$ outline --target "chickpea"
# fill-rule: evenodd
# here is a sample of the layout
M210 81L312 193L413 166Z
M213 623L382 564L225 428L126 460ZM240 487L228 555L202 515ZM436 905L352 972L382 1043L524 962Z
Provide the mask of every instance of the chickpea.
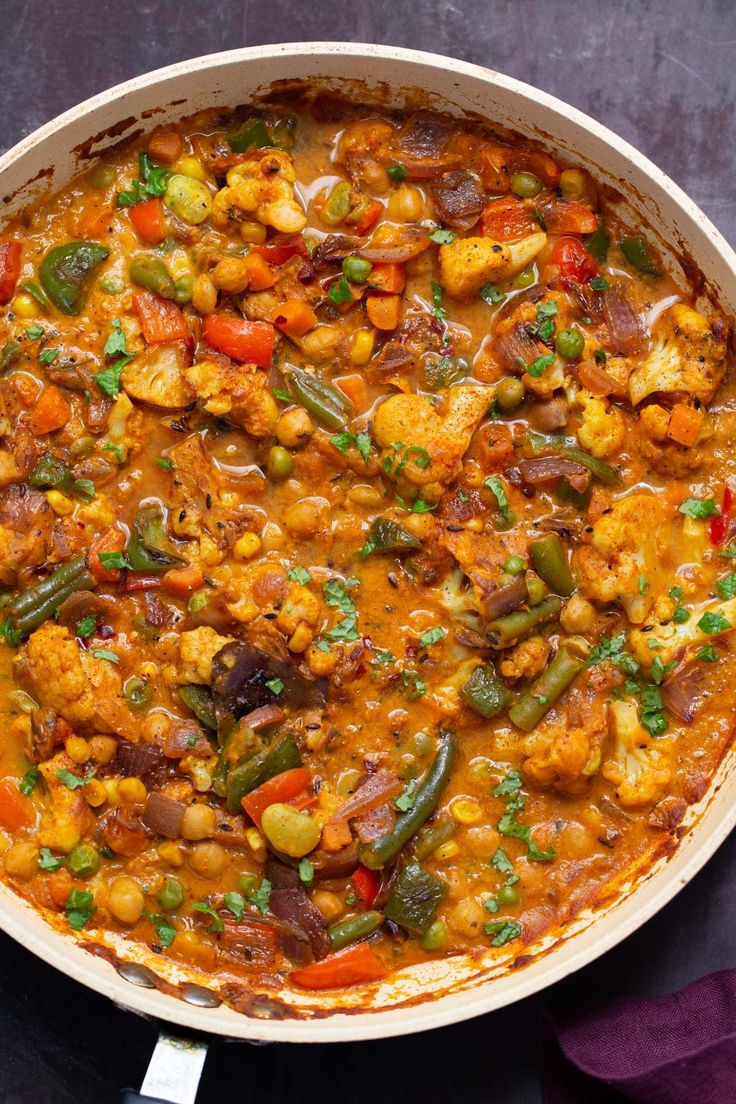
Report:
M488 914L481 904L474 897L468 897L458 903L453 909L448 919L449 926L458 934L471 938L479 936L482 932L484 923L488 920Z
M181 827L181 834L184 839L192 841L203 840L209 838L214 834L216 826L216 813L213 807L200 802L188 806L185 810Z
M110 888L107 903L108 907L115 918L123 923L133 925L140 919L144 906L144 894L139 884L133 878L122 876L115 879Z
M390 179L384 167L374 160L367 160L361 167L362 180L366 188L370 191L379 195L387 192L391 184Z
M410 514L402 519L402 523L409 532L418 539L422 540L426 539L435 531L437 524L433 516L428 513L423 514Z
M337 894L323 890L318 890L313 893L312 901L322 914L324 918L328 923L332 923L342 915L345 910L345 907L341 899Z
M4 859L5 873L9 876L25 881L30 879L37 871L37 863L39 851L36 845L28 841L20 841L11 845L5 854Z
M388 217L397 222L412 223L419 221L424 215L424 203L420 191L412 185L403 183L391 196L388 202L387 209Z
M218 292L211 278L205 274L201 274L195 279L192 295L192 305L200 314L205 315L211 314L216 310Z
M284 536L280 527L273 522L267 522L261 534L261 539L263 551L266 552L280 549L284 543Z
M245 257L232 256L224 258L218 262L211 274L211 280L216 288L232 294L239 294L247 289L249 282L249 267Z
M297 448L305 444L315 431L314 423L307 411L299 406L281 413L276 429L276 435L280 444L288 448Z
M556 846L564 852L566 858L574 859L583 857L589 854L593 840L593 835L589 829L576 821L570 821L560 832Z
M358 484L350 489L347 494L349 501L355 505L370 509L380 507L383 501L383 495L381 491L367 484Z
M329 325L320 325L302 336L301 341L303 354L310 360L315 361L329 360L336 355L341 334L337 327Z
M81 765L89 761L91 754L91 750L90 743L82 737L78 736L69 736L65 742L65 750L74 763Z
M222 846L211 841L197 843L189 856L189 864L196 873L205 878L216 878L223 872L225 861L225 852Z
M330 509L328 501L322 497L310 496L299 500L290 505L285 512L283 519L285 527L293 537L304 539L314 536L326 524Z
M500 845L500 836L496 829L489 825L481 825L469 828L465 836L466 844L468 848L475 857L489 859Z
M141 726L141 734L145 743L158 743L164 740L170 730L172 723L171 718L164 713L160 712L152 712L146 717Z
M105 735L97 735L92 737L89 741L90 754L93 761L102 765L106 765L110 763L115 756L117 751L117 740L113 737Z
M597 616L595 608L590 601L578 593L574 593L567 601L560 612L560 622L565 632L572 633L587 632L593 625Z

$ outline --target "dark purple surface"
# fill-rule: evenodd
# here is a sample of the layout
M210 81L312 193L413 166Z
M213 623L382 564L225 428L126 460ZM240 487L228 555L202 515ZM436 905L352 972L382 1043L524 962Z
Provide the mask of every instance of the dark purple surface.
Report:
M732 161L736 142L736 71L732 57L736 34L736 6L729 0L523 0L366 0L348 3L301 0L209 4L199 0L139 0L135 3L69 0L1 0L0 148L5 148L65 108L121 80L178 60L224 49L276 41L323 39L384 42L449 54L495 68L551 92L588 112L636 145L676 179L707 212L732 243L736 243ZM324 1104L326 1093L357 1104L482 1104L536 1104L539 1100L540 1007L584 999L665 993L736 962L733 904L736 896L736 848L731 840L678 898L623 945L545 994L495 1014L425 1036L335 1047L215 1045L206 1067L199 1102L254 1100L261 1104ZM47 967L4 937L0 937L1 1104L114 1104L124 1084L140 1084L155 1037L155 1026L117 1008Z

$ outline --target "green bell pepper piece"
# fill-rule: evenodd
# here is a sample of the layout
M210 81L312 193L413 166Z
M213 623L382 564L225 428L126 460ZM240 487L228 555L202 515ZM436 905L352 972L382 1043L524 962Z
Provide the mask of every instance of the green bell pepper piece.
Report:
M440 904L447 892L447 884L437 878L417 862L412 861L405 866L400 875L394 891L385 908L385 916L408 931L421 936L428 930L434 920Z
M241 802L243 797L269 779L285 771L302 765L301 756L293 739L289 734L278 738L267 748L253 756L230 771L226 785L226 800L229 811L234 814L241 812Z
M91 241L74 241L53 248L46 254L39 270L39 276L42 287L52 304L64 313L70 315L78 315L82 306L85 281L91 271L109 256L109 251L98 243Z

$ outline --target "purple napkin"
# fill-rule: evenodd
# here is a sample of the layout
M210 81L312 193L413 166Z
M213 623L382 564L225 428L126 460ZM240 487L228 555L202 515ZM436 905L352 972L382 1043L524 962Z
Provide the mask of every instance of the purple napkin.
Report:
M623 1099L643 1104L733 1104L736 1100L736 969L712 973L678 992L654 998L607 1001L547 1010L543 1078L543 1104L601 1104Z

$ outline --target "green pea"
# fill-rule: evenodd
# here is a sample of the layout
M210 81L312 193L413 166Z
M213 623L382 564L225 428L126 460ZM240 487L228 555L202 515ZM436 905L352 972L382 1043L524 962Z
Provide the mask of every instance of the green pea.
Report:
M244 873L240 875L238 882L238 886L241 892L247 897L255 892L259 884L260 879L254 873Z
M106 189L112 185L116 179L116 173L113 167L100 162L92 171L90 175L90 184L95 188L101 190Z
M75 877L86 878L91 876L98 870L100 862L100 855L93 846L86 844L80 844L72 849L67 858L67 867Z
M366 282L372 270L372 265L369 261L357 256L348 256L343 261L342 267L345 278L352 282L361 284Z
M145 681L137 677L131 677L124 683L124 695L130 707L135 708L140 708L148 702L150 695L149 687Z
M517 408L523 402L525 395L525 386L521 379L513 377L509 377L501 380L497 385L495 395L499 408L505 412L511 411Z
M576 329L562 329L557 334L555 340L555 347L558 354L565 359L575 359L579 358L583 351L585 342L582 333Z
M519 556L514 555L507 558L502 565L502 569L510 575L515 576L523 574L526 569L526 561Z
M129 264L129 276L134 283L166 299L174 299L176 291L175 284L161 259L153 254L145 253L133 257Z
M201 590L194 593L188 600L188 611L192 616L200 612L208 605L209 599L209 592L206 590Z
M435 743L432 737L426 733L420 731L415 734L412 740L413 751L420 756L428 754L434 748Z
M192 273L184 273L173 281L175 290L174 299L177 304L183 305L191 301L194 283L194 279Z
M421 945L423 949L429 951L438 950L444 947L448 939L448 932L446 924L441 920L435 920L424 934L421 940Z
M167 876L158 897L158 902L163 911L170 912L176 911L184 903L185 893L182 885L177 879Z
M546 593L544 585L539 577L533 571L527 571L525 578L528 594L528 601L530 606L536 606L542 601Z
M99 282L100 289L107 294L114 295L122 293L125 288L124 282L117 276L110 274L102 277Z
M536 277L533 269L525 269L520 272L512 279L511 284L514 289L524 289L532 286L535 282Z
M516 884L512 885L503 885L498 892L497 897L500 906L505 907L516 906L520 900L520 893Z
M281 446L273 446L269 451L267 463L267 473L270 478L275 481L280 481L288 478L292 471L294 463L292 454L288 450Z
M522 198L531 198L537 196L542 189L542 183L536 175L528 172L518 172L513 174L511 181L511 190L513 194Z

